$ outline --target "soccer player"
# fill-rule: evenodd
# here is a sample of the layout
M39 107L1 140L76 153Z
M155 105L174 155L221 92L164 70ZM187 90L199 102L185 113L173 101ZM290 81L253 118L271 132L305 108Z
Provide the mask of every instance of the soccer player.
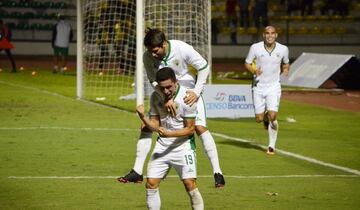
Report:
M215 142L210 132L206 127L206 120L204 102L201 95L209 73L209 67L207 62L191 45L179 40L167 40L164 33L158 29L148 29L144 39L144 44L147 49L143 56L143 60L149 81L155 90L159 91L157 85L155 78L156 73L160 68L167 67L171 67L175 72L177 79L182 86L188 88L186 97L184 98L184 102L189 105L193 105L197 104L197 113L195 125L195 130L202 142L205 151L211 163L213 170L216 188L224 187L225 181L220 168L217 150ZM142 125L141 134L137 146L136 160L133 169L126 176L118 178L118 181L125 183L128 182L142 182L142 176L143 166L147 155L151 146L151 138L152 132ZM169 111L173 116L177 113L172 99L166 105ZM191 71L192 69L197 71L196 80Z
M245 68L254 75L253 94L256 118L256 122L260 123L263 122L265 127L268 131L269 137L269 143L267 151L267 154L271 155L275 154L275 147L279 126L277 119L277 114L279 107L281 94L280 75L281 73L287 76L289 71L289 60L288 56L289 52L288 47L277 42L276 43L277 33L275 27L271 26L268 26L264 28L263 37L264 41L253 44L250 49L245 61ZM256 60L256 67L252 66L253 61Z
M57 73L59 70L59 61L61 61L61 63L60 72L63 73L66 69L66 64L69 48L69 44L71 41L73 37L73 33L71 27L69 23L65 21L65 16L61 14L58 14L58 21L56 25L54 26L52 36L52 46L54 50L54 62L53 73Z
M17 73L15 61L10 50L15 47L11 44L11 31L3 21L3 20L0 19L0 53L3 49L10 60L12 67L12 73Z
M157 132L158 136L156 144L148 164L148 173L146 187L146 193L148 209L155 210L160 209L161 205L159 186L161 180L165 178L171 167L174 167L183 183L191 201L192 209L196 210L200 210L204 209L204 205L202 197L197 187L196 180L196 158L194 140L196 109L195 104L189 105L184 102L187 92L186 88L179 85L173 70L167 66L157 71L156 75L156 79L159 88L163 95L159 95L157 91L152 93L150 101L150 117L145 117L144 106L140 104L137 108L137 112L140 118L147 128L152 131ZM172 116L168 111L165 104L168 100L172 100L176 105L176 115Z

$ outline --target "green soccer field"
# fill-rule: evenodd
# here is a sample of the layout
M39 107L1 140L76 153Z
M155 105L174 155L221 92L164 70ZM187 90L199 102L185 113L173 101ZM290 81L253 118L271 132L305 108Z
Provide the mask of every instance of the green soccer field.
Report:
M146 201L144 184L121 184L116 182L115 178L128 172L133 165L140 121L134 113L75 99L76 78L74 74L60 75L53 74L49 71L42 71L36 76L31 76L31 69L14 74L3 71L0 75L0 209L146 209ZM360 209L360 113L337 111L282 100L279 117L280 130L278 138L278 153L274 156L267 156L262 148L267 144L267 133L252 119L229 120L225 119L208 120L208 125L216 140L220 161L226 180L226 187L222 189L215 189L210 164L203 152L200 141L196 139L198 162L198 184L205 203L205 209L288 210L349 210ZM163 209L179 210L190 209L189 198L173 170L169 176L161 185L160 191ZM296 119L296 123L285 121L289 116Z

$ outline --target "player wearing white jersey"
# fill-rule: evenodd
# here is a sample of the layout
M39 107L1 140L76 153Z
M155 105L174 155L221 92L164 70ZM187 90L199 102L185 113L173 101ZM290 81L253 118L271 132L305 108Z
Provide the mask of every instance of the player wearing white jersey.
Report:
M210 132L206 127L205 105L201 95L209 73L209 67L207 61L191 46L183 41L175 40L167 40L164 33L157 29L149 29L144 39L144 44L147 49L143 56L143 60L149 81L157 92L159 92L155 77L156 73L160 68L167 67L174 69L177 79L182 86L188 88L186 97L184 99L185 104L193 105L197 101L197 113L195 125L195 129L202 142L205 151L211 163L213 170L215 182L215 187L222 187L226 184L221 171L215 142ZM138 141L136 158L134 166L128 175L117 179L121 182L137 182L142 179L143 166L147 155L151 146L151 132L143 125L140 137ZM175 106L172 100L169 100L166 106L173 116L176 114Z
M282 73L286 76L288 75L289 67L289 52L288 47L277 42L276 43L277 33L275 27L271 26L267 26L264 30L263 35L264 41L256 43L251 46L245 62L245 68L253 74L254 74L253 95L257 123L263 122L265 127L268 131L269 137L269 142L267 154L271 155L275 154L275 147L277 136L279 125L278 127L277 115L279 107L281 94L280 75ZM256 62L256 66L254 69L253 65L254 59Z
M161 205L159 190L159 185L162 179L166 177L171 167L174 167L180 177L191 200L192 208L196 210L204 209L203 199L197 187L196 180L196 159L194 139L196 107L186 104L183 100L187 93L185 88L179 85L174 72L171 68L166 67L157 71L156 76L156 80L162 95L157 92L152 93L150 103L150 114L149 118L145 117L144 105L137 106L137 112L140 118L148 129L159 134L156 144L148 164L148 173L146 187L147 203L148 209L155 210L160 209ZM165 104L171 98L176 106L176 115L172 116L168 111Z

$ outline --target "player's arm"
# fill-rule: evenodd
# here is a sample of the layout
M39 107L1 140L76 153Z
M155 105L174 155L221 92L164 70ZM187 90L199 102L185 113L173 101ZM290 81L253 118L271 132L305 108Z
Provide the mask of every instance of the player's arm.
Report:
M288 76L289 70L290 65L288 63L286 64L282 64L281 68L282 70L281 71L284 76Z
M245 60L245 64L244 65L246 69L247 70L252 74L258 76L262 73L261 69L256 67L254 69L253 64L253 62L255 58L255 55L254 48L255 47L251 46L248 54Z
M210 69L210 68L207 61L191 46L187 44L185 44L184 50L186 54L185 57L187 65L188 64L194 67L197 71L197 78L195 86L193 90L189 90L187 91L187 95L184 100L185 103L189 105L193 105L198 99L199 98L201 93L203 92L204 86L207 82L207 79L209 75Z
M139 117L145 125L146 127L152 131L158 132L160 124L160 119L158 115L151 115L150 118L146 117L145 114L145 109L143 105L139 105L138 107L137 105L136 111Z
M281 71L284 76L288 76L290 66L289 61L289 51L287 47L286 48L282 61L281 70Z
M160 127L158 132L160 136L167 137L185 137L193 135L195 130L195 118L186 118L184 121L184 128L177 130L169 131L162 127Z

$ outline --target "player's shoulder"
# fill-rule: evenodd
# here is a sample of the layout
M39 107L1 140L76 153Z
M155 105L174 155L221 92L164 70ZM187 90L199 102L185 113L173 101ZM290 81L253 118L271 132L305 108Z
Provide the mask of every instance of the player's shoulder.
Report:
M286 49L289 48L285 45L278 42L276 42L276 46L280 49Z

